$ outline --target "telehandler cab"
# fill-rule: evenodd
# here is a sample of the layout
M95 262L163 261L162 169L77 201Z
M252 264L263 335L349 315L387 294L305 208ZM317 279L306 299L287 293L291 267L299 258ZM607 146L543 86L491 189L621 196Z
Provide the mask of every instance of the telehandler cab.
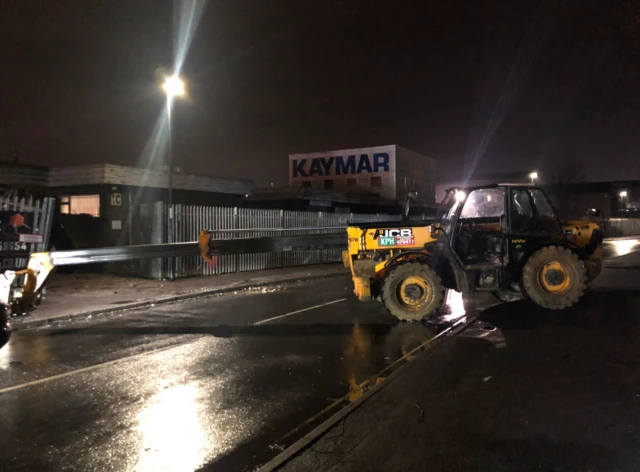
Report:
M381 223L352 224L348 228L348 250L343 253L343 263L351 269L355 295L362 301L380 299L390 313L400 320L417 321L439 309L442 304L445 287L461 292L490 291L502 298L513 292L529 298L538 305L551 309L563 309L576 303L584 293L587 283L598 275L601 269L603 235L598 224L586 221L577 221L561 224L543 189L530 185L493 184L488 186L449 190L439 209L439 216L432 221L408 221Z

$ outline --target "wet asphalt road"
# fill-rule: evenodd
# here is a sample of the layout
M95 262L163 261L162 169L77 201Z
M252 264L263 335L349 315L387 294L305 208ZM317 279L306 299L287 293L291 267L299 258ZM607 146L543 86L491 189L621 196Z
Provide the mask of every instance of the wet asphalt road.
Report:
M46 328L17 332L0 354L0 459L1 470L80 470L84 471L129 470L251 470L268 460L314 425L296 428L331 404L337 408L362 394L357 384L376 381L377 374L416 346L434 336L439 328L425 324L397 324L377 303L361 304L349 296L351 281L347 276L296 284L272 290L201 299ZM497 302L490 296L467 302L463 310L460 296L451 303L451 318ZM336 410L331 410L316 420L320 421Z
M600 278L577 305L561 312L546 310L524 300L494 306L482 312L478 320L457 336L447 337L433 349L410 364L407 370L284 467L282 472L424 471L519 471L634 472L640 469L640 267L633 269L605 269Z
M605 260L610 259L623 257L631 255L640 251L640 239L633 237L632 238L605 241L603 245L603 256Z
M251 470L265 462L313 426L298 427L328 406L338 408L361 394L358 384L376 382L378 374L414 347L432 338L442 328L426 324L398 324L376 303L360 304L350 296L351 282L348 276L285 286L270 290L195 300L16 333L0 355L0 469L5 470L152 471L165 470ZM638 284L635 271L609 271L586 301L599 301L589 313L600 320L605 306L619 311L622 318L631 309ZM450 297L451 319L484 310L498 302L488 295L465 299ZM638 248L627 242L608 247L611 258ZM529 302L516 302L502 307L526 307ZM530 325L516 328L526 339ZM576 345L590 341L587 336L573 340ZM323 420L334 408L315 421ZM585 333L593 334L593 325Z

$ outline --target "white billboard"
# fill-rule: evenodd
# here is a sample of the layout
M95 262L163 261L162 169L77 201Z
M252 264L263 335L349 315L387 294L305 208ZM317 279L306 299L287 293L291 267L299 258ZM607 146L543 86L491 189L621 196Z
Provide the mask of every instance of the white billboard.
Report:
M295 187L305 186L315 188L355 189L379 194L386 198L395 199L396 145L364 148L289 155L290 186Z

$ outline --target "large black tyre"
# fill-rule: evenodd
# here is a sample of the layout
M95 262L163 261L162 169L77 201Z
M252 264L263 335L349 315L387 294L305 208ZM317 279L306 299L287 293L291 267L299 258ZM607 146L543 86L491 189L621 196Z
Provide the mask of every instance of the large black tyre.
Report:
M383 280L382 291L382 302L389 312L399 320L408 321L419 321L424 317L436 311L442 304L444 291L439 276L428 265L416 262L402 264L391 270Z
M522 284L524 291L529 298L537 304L547 309L563 309L569 307L578 302L584 293L587 281L587 274L577 255L569 249L561 246L549 246L536 251L527 261L522 272Z

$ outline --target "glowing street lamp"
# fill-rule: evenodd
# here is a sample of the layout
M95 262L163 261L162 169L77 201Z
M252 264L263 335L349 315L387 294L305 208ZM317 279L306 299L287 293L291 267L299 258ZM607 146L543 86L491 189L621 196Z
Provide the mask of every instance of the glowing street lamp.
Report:
M622 210L626 210L626 197L628 196L628 192L625 190L623 190L619 192L620 200L620 209Z
M529 175L530 179L533 184L538 177L538 176L537 172L533 171L535 172L531 172Z
M173 217L172 194L172 176L173 172L172 153L172 118L171 113L174 97L180 97L185 95L185 85L183 80L177 75L173 75L166 78L162 87L166 93L167 99L168 136L168 164L169 180L168 184L169 196L168 202L169 210L169 218L171 224ZM171 233L169 236L169 242L173 242Z
M183 80L176 75L172 75L174 76L167 77L164 82L163 87L168 99L170 100L178 96L183 96L185 93L185 86Z
M169 209L168 242L173 244L173 204L172 199L173 177L172 129L172 116L171 112L173 101L175 97L180 97L185 95L185 85L183 80L175 74L166 78L162 87L167 95L167 122L168 132L167 141L168 163L168 207ZM169 278L173 281L173 260L170 260L170 273Z

